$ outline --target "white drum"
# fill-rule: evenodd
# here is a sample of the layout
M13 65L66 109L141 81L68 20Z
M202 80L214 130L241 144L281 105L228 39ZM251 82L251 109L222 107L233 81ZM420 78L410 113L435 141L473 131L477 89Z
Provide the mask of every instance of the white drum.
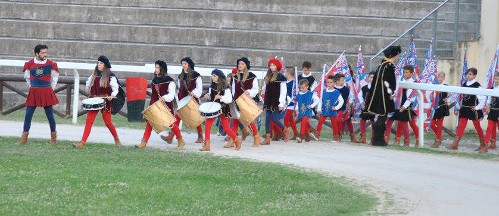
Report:
M89 99L84 99L82 102L82 106L83 110L100 110L104 108L105 106L105 100L102 98L87 98Z
M221 109L221 105L219 103L213 102L207 102L202 104L201 104L199 108L200 115L207 118L212 118L216 117L220 115L222 111Z

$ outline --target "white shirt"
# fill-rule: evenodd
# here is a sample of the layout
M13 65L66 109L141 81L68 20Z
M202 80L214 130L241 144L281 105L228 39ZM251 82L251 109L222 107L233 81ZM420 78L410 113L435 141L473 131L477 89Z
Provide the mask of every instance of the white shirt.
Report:
M245 89L245 91L249 93L250 97L253 98L257 95L259 90L258 85L258 81L256 77L254 79L253 77L252 88L250 89ZM232 92L235 92L236 80L237 75L236 74L233 78L232 87ZM242 77L241 78L242 80Z
M202 81L201 76L198 76L196 79L196 87L190 92L195 96L193 97L200 98L202 94ZM180 90L181 84L179 79L177 82L178 89Z
M167 102L171 102L174 98L175 100L176 90L176 86L174 82L172 81L173 82L169 82L168 89L168 94L163 95L162 98Z
M225 89L224 91L224 95L221 95L220 102L222 102L226 104L228 104L232 103L233 100L232 97L231 91L229 89ZM210 96L211 94L211 88L209 88L208 93Z
M487 100L487 96L480 95L476 95L477 99L478 99L478 103L476 107L475 106L475 110L479 110L483 109L485 105ZM470 81L468 81L467 80L466 85L469 86L475 83L477 81L474 79ZM478 87L481 88L483 87Z
M114 97L118 94L119 90L119 85L117 81L117 78L113 76L111 76L110 79L110 85L112 89L112 92L110 96ZM86 88L90 88L91 83L92 81L92 77L94 76L93 74L87 79L86 84Z
M335 107L334 105L335 110L339 110L343 105L344 104L344 100L341 94L340 92L340 94L337 101L337 105ZM317 109L320 113L322 110L322 100L319 100L318 109ZM338 91L338 90L333 88L333 89L329 90L331 89L326 89L326 92L330 92L329 93L334 91Z
M58 81L59 74L60 73L55 70L52 69L51 72L51 85L52 89L55 89L56 86ZM25 70L25 72L24 77L28 85L28 87L31 87L30 82L30 72L29 70ZM35 56L34 61L34 63L37 64L46 64L47 60L46 58L44 61L39 61Z
M406 94L407 99L406 100L402 106L406 109L410 106L412 102L414 102L416 99L416 97L410 97L413 91L413 89L407 89ZM412 77L408 79L404 79L404 78L399 82L404 83L414 83L414 79ZM398 92L398 89L396 89L395 92Z

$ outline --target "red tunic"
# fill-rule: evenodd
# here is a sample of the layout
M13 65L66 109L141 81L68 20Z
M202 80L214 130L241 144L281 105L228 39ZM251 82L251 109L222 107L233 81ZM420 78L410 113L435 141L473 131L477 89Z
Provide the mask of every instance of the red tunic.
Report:
M248 78L243 82L242 79L244 75L243 73L240 73L241 81L237 80L237 76L234 76L235 86L235 91L233 96L234 100L238 98L247 90L253 88L253 82L256 77L252 72L249 72Z
M38 64L34 62L34 59L32 59L24 64L23 72L24 71L28 70L30 74L30 86L28 96L26 100L26 106L46 107L58 104L58 100L51 86L51 71L54 70L58 72L58 67L56 63L48 59L46 61L44 64Z
M171 77L167 76L163 77L165 78L154 78L152 83L151 86L152 90L151 99L149 105L151 105L157 101L158 101L160 97L169 93L168 89L170 82L174 82L174 81ZM173 111L174 111L173 106L173 101L169 102L165 102L171 113L174 114ZM159 89L159 95L158 93L157 89L158 91Z
M194 71L192 71L192 76L190 80L187 80L187 74L184 72L182 72L179 76L179 87L178 100L180 100L184 98L185 97L190 95L189 92L192 92L196 87L196 80L200 75L200 74ZM199 102L197 98L194 98L195 100Z
M100 81L101 77L100 76L96 76L95 78L94 76L93 84L90 89L90 97L105 97L110 96L112 92L112 88L109 81L107 84L107 88L106 86L105 88L100 86ZM106 100L106 102L104 110L107 111L111 112L112 110L112 101L110 101Z

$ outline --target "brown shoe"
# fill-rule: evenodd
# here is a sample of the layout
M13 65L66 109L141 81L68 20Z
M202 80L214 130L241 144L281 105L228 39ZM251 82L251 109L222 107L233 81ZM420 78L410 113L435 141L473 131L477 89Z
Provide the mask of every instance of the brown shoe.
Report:
M285 142L289 141L290 137L290 133L288 128L285 128L282 133L283 133L283 137L284 141Z
M310 134L308 133L302 135L302 140L306 142L310 142L311 140Z
M404 139L404 142L403 147L409 147L410 145L410 139Z
M235 150L240 150L240 149L242 145L242 140L237 137L236 138L234 141L235 145Z
M480 153L486 153L488 150L488 145L486 144L485 143L483 139L480 139L480 146L474 151L478 151Z
M416 138L416 142L414 147L417 148L419 148L420 147L419 142L419 138Z
M234 141L231 137L225 146L224 144L224 148L232 148L236 145L234 145Z
M74 147L78 149L81 149L85 147L86 143L87 142L81 141L72 145L74 146Z
M366 144L367 142L366 133L361 133L361 137L359 141L359 143L361 143Z
M57 132L51 132L51 145L53 146L57 144Z
M202 148L198 150L201 151L210 151L210 140L206 140Z
M185 140L184 142L183 138L179 138L181 139L178 139L178 142L177 149L181 150L179 149L183 149L183 148L185 144Z
M316 137L316 132L310 132L309 135L311 139L311 140L315 140L318 141L319 140L317 136Z
M270 145L270 143L271 139L270 134L266 134L265 136L265 140L264 140L259 144L262 145Z
M439 148L440 144L441 146L442 140L440 139L435 139L434 144L430 147L435 148Z
M198 132L198 137L196 141L194 142L197 143L203 143L204 141L203 136L201 132Z
M118 147L122 147L122 145L119 139L119 138L115 140L115 146Z
M351 142L354 143L360 143L356 138L354 134L352 133L350 134Z
M258 134L254 136L254 141L252 147L258 147L260 144L260 140L261 140L259 135Z
M27 141L29 133L27 132L23 132L21 138L21 140L19 142L20 145L23 145L27 143Z
M399 137L395 137L394 146L400 146L400 142L401 138Z
M335 142L339 142L341 138L340 137L339 135L333 135L333 141Z
M384 140L386 144L387 143L389 142L389 136L384 136Z
M447 147L448 149L453 150L458 150L459 140L460 142L461 137L456 137L451 146Z
M247 136L251 135L250 134L245 126L242 130L242 134L241 139L243 142L247 137Z
M492 149L496 149L497 148L496 144L496 140L495 139L491 139L490 142L490 146L488 148Z
M167 136L163 136L163 135L160 136L161 138L162 139L169 144L171 144L173 140L174 136L174 133L170 131Z
M139 145L135 145L135 147L141 149L146 148L147 142L143 140L142 140L140 144Z

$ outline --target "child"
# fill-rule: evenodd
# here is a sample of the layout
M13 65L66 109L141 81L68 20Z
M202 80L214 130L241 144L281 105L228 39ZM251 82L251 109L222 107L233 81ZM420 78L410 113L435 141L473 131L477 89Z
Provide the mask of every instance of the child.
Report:
M345 85L345 75L339 73L335 75L336 79L336 83L335 88L336 89L340 92L345 102L342 107L338 110L338 116L340 119L339 127L340 131L340 141L341 139L341 134L343 130L342 123L343 125L344 114L349 114L344 112L348 109L349 111L354 101L353 95L351 95L350 89L346 86ZM359 143L358 142L355 137L353 129L353 124L352 124L350 116L346 116L349 117L345 120L349 131L351 139L351 142L355 143Z
M190 57L183 57L180 62L182 67L182 72L179 74L177 84L177 98L180 102L183 98L187 96L191 96L195 101L199 103L199 99L202 94L202 82L201 75L194 70L195 64ZM195 143L203 143L202 126L200 125L196 128L198 135L198 137ZM170 132L167 136L161 136L161 138L167 142L173 139L174 133ZM174 124L179 127L181 119L179 115L175 115L176 120Z
M433 148L437 148L441 145L442 139L443 121L445 116L449 116L449 111L448 98L449 96L447 92L435 92L436 99L437 105L436 103L437 108L434 111L433 118L432 116L431 123L431 128L434 132L436 136L434 143L432 147ZM447 85L442 83L445 79L445 73L443 72L439 72L438 77L438 85Z
M284 141L287 142L289 139L289 131L279 120L278 116L285 108L287 88L286 87L286 77L279 72L282 68L282 64L277 58L271 58L268 63L268 69L266 74L264 78L265 80L264 85L262 88L265 93L264 103L263 107L266 113L265 126L266 133L265 140L260 144L265 145L269 145L271 140L271 134L270 121L274 122L283 132Z
M167 75L167 65L164 61L158 60L155 63L154 77L151 86L152 90L151 99L149 105L153 104L159 100L163 100L163 101L167 106L172 115L174 115L174 108L173 101L175 98L175 92L176 88L175 81L171 77ZM148 141L151 135L152 127L148 121L140 144L135 146L141 149L146 147ZM180 132L179 128L173 123L171 130L177 138L178 144L177 148L182 149L185 143ZM169 139L169 143L173 142Z
M315 89L318 85L318 83L313 76L311 72L312 70L312 63L309 61L304 61L302 64L302 71L303 73L298 76L298 84L301 80L306 79L309 83L309 90L314 91ZM307 134L307 136L311 135L314 136L313 138L317 140L317 136L316 138L315 136L316 130L309 124L308 123L309 132L310 130L311 134Z
M288 104L284 118L284 126L287 128L291 127L293 131L294 134L291 140L296 140L298 133L295 121L294 116L293 110L295 110L295 104L294 100L293 93L295 86L295 71L293 67L286 67L286 72L287 84L286 82L287 88L287 98Z
M299 144L303 140L309 143L310 139L307 135L311 132L308 131L308 118L314 115L312 108L316 107L319 102L318 96L313 92L309 90L309 85L308 80L304 79L299 82L300 87L300 91L297 95L297 102L296 111L298 118L301 122L300 135L296 139Z
M482 151L487 151L487 148L494 149L496 149L496 136L497 130L499 127L499 122L498 124L499 116L499 98L497 97L488 97L487 103L488 123L485 139L485 146ZM494 82L495 84L493 88L495 90L499 90L499 72L494 73ZM489 140L490 142L490 146L488 146Z
M241 147L242 141L238 138L233 130L229 127L230 109L229 104L233 101L231 92L229 89L230 87L227 82L225 74L219 69L212 70L212 82L208 92L209 93L205 95L205 99L215 102L220 103L222 107L222 114L220 115L220 119L222 126L224 130L231 138L228 142L226 146L234 146L235 142L235 150L239 150ZM204 146L199 151L210 151L210 143L211 127L213 123L217 118L207 118L205 125L205 141Z
M451 146L448 147L448 149L454 150L458 149L459 142L463 135L468 120L472 120L479 138L480 146L476 150L483 152L487 152L487 147L484 141L484 134L479 122L483 117L483 113L481 109L485 106L485 96L470 95L464 94L462 96L462 105L459 110L459 120L458 127L455 139ZM469 68L466 75L467 81L461 85L463 87L476 88L480 88L481 86L475 79L477 75L477 68Z
M365 109L365 102L366 100L369 96L369 90L371 89L371 85L373 77L374 77L375 71L371 71L366 78L366 80L367 84L361 88L361 90L358 95L358 100L361 105L363 111ZM361 143L367 143L366 134L366 123L368 119L371 123L371 125L374 124L374 115L370 113L364 112L360 113L360 121L361 137L359 141ZM371 133L371 140L373 136Z
M259 88L257 79L255 74L249 71L251 67L249 59L245 57L242 57L236 60L238 72L234 75L234 79L231 86L232 86L233 100L237 100L242 94L246 94L258 103L257 99L258 99ZM257 128L254 122L251 122L249 126L251 130L253 137L253 147L257 147L260 143L260 139ZM232 130L237 134L237 128L239 124L239 120L234 116L232 123ZM242 130L242 137L244 141L249 134L246 130Z
M329 76L327 80L327 89L323 90L321 97L322 98L319 102L318 109L318 113L320 116L319 121L317 127L317 131L315 135L319 139L323 124L328 117L330 118L333 135L333 141L340 141L340 135L339 137L340 131L338 125L341 120L339 119L337 111L343 106L344 102L340 92L334 88L335 83L333 76Z
M100 111L105 124L111 133L114 138L115 142L115 146L120 147L122 146L117 134L116 129L112 122L112 115L111 113L113 108L111 100L119 93L119 86L118 81L115 75L110 71L111 65L109 59L105 56L99 56L98 61L93 73L86 82L86 92L88 92L90 97L100 97L106 100L105 107ZM80 142L74 144L74 147L80 149L85 147L87 139L91 131L92 126L96 117L100 110L88 110L87 113L86 121L83 135Z
M403 131L405 137L404 142L404 146L408 148L410 141L410 135L408 125L408 121L415 134L416 142L415 147L419 147L419 132L418 128L416 124L416 115L412 108L412 104L415 100L412 89L402 89L401 104L400 109L395 111L393 115L393 120L397 121L397 130L394 145L400 145L400 137ZM414 71L414 67L410 65L406 65L403 69L403 78L402 83L413 83L414 81L413 77Z

